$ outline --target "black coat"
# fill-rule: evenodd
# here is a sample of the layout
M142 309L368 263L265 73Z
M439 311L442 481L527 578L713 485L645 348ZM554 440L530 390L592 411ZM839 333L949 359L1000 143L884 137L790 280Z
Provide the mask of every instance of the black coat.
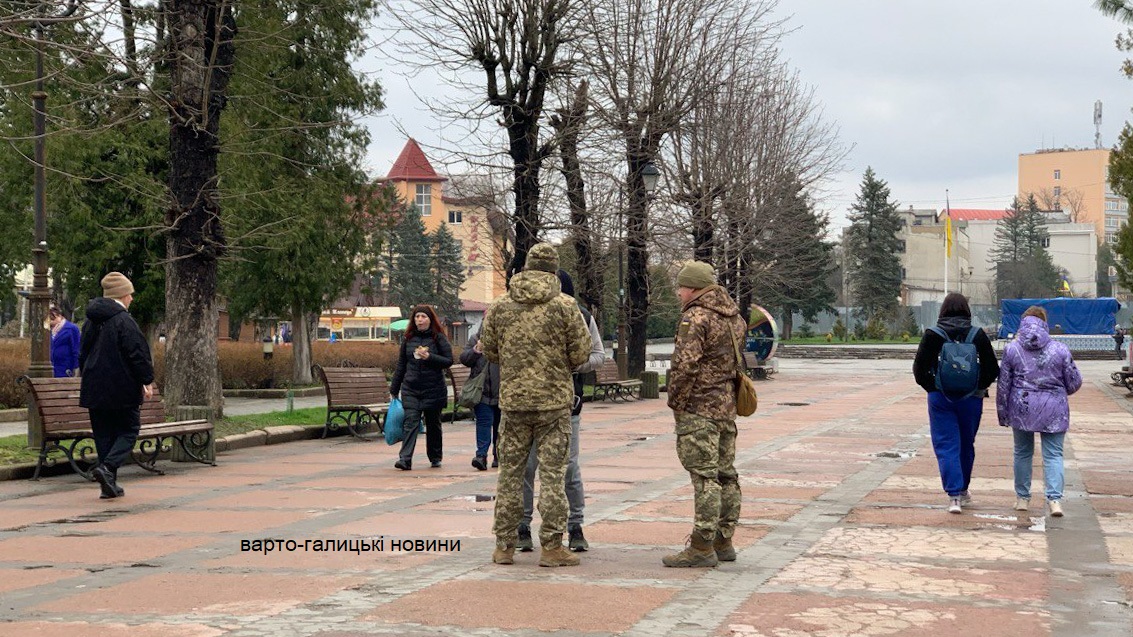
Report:
M124 409L139 406L143 401L142 388L154 382L154 371L149 346L138 325L123 306L113 299L99 297L89 303L86 312L87 319L82 328L79 364L81 371L80 406L90 409Z
M391 395L400 397L405 407L412 409L435 409L444 408L448 402L446 377L444 370L452 366L453 360L452 348L444 334L437 334L436 339L429 333L414 333L401 344L397 368L392 379ZM414 358L413 351L420 346L429 347L430 357L425 360Z
M481 403L492 405L498 405L500 379L499 378L499 365L491 362L482 354L475 352L474 348L479 339L478 333L469 339L460 356L460 362L471 369L470 378L477 377L486 367L488 375L484 377L482 398Z
M937 391L935 370L945 341L937 333L926 329L924 333L913 364L913 371L916 382L929 393ZM980 369L978 389L985 390L995 381L999 373L999 366L990 339L982 329L974 335L973 343L977 350ZM971 326L970 319L959 317L944 317L938 322L938 326L955 341L962 341L966 336Z

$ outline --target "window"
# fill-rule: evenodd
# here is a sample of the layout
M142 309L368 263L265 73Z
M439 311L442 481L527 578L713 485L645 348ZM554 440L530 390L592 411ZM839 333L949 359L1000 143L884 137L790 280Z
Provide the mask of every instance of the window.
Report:
M416 184L416 191L415 204L422 216L431 216L431 184Z
M1060 172L1062 172L1058 169L1054 169L1054 179L1056 180L1060 180Z
M448 215L448 223L453 225L458 224L462 224L462 210L451 210L450 208Z
M1050 246L1050 236L1046 236L1042 238L1041 244L1043 248L1049 248Z
M904 253L906 250L906 241L901 239L898 243L897 250L898 253Z
M903 280L907 278L907 273L906 268L902 267L901 270L901 277Z
M1061 191L1061 187L1056 185L1053 189L1053 194L1055 198L1056 198L1060 197Z

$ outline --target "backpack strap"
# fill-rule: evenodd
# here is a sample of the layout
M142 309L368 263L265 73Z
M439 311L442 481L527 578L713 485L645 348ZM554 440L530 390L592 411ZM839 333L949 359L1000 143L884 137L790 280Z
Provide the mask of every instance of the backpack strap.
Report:
M927 329L933 332L940 336L946 343L952 341L952 340L945 331L937 326L933 326Z
M964 343L974 343L975 335L980 331L980 327L972 326L967 334Z

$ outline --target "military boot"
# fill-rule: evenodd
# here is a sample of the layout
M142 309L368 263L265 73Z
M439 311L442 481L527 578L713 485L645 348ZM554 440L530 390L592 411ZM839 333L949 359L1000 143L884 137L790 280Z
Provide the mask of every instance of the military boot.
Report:
M736 561L736 552L731 539L723 536L719 531L717 531L713 545L715 552L718 561Z
M580 558L567 550L562 544L561 535L554 538L550 543L543 546L539 562L540 567L574 566L580 564Z
M494 564L509 565L514 564L514 556L515 546L510 546L501 549L497 546L493 554L492 560Z
M703 539L698 533L694 532L690 537L689 543L683 551L662 558L663 564L668 567L714 567L719 563L712 541Z

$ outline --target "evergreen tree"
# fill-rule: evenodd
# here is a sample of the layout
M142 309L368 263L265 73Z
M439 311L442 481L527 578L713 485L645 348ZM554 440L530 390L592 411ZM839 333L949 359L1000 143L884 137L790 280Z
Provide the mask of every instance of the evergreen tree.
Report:
M1022 206L1017 199L1013 201L1008 213L997 225L994 245L988 257L996 273L997 299L1012 298L1046 298L1056 294L1061 279L1059 269L1044 246L1049 236L1045 226L1045 219L1034 197L1030 196Z
M1133 126L1127 123L1119 137L1118 143L1109 160L1109 180L1113 190L1127 200L1133 202ZM1116 234L1116 240L1112 247L1114 264L1118 273L1118 283L1122 288L1133 289L1133 206L1130 206L1127 220Z
M434 283L432 298L429 302L436 307L438 313L441 317L451 321L460 316L461 308L460 289L465 279L464 264L460 246L449 230L447 224L442 222L432 237L433 250L431 271Z
M434 279L430 269L432 258L432 242L425 229L419 209L415 206L411 206L395 227L390 246L392 266L390 272L390 301L401 309L404 315L408 315L414 305L421 303L430 303L434 296Z
M780 308L784 317L782 325L786 339L790 337L792 314L799 311L807 321L816 321L818 313L831 308L837 296L829 284L830 274L837 268L833 258L833 245L826 240L829 222L827 215L817 213L796 179L789 179L780 193L772 198L767 205L778 209L774 216L778 225L791 228L789 236L772 235L771 240L758 242L755 254L757 261L776 265L760 276L756 289L757 301L768 308Z
M868 320L882 313L891 316L900 292L901 276L899 253L900 241L897 235L900 228L900 218L897 212L897 203L889 201L890 191L886 182L877 178L871 168L867 168L855 203L849 216L851 224L846 233L847 247L849 251L848 273L854 301L860 308L864 318Z

